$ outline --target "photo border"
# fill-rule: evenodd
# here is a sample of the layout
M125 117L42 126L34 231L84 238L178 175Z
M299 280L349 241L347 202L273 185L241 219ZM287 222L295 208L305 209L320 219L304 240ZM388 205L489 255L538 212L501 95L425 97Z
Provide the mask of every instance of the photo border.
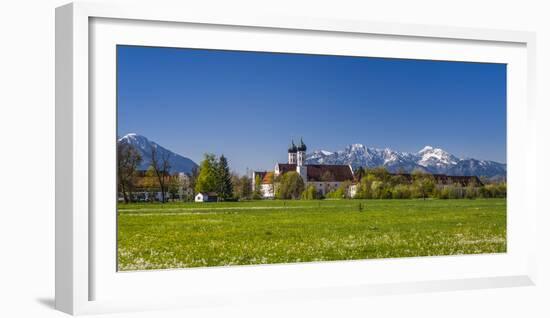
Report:
M160 303L154 300L147 304L130 301L92 301L89 280L94 273L90 252L94 244L89 235L93 222L88 211L94 204L90 199L92 162L91 158L94 135L90 128L89 90L90 62L90 18L105 18L192 23L297 30L305 30L387 35L430 38L434 40L445 39L506 42L524 44L527 50L527 127L528 133L532 138L528 139L525 146L534 152L535 146L535 107L534 103L535 33L508 31L387 23L280 16L226 16L207 13L189 12L183 4L172 7L154 8L142 5L122 6L107 4L74 3L56 9L56 224L56 309L72 314L91 313L205 305L211 304L212 300L200 294L187 300ZM359 290L357 286L341 286L317 288L308 291L311 297L294 289L285 291L286 295L301 294L300 301L309 298L335 298L337 293L342 296L396 293L437 290L451 290L530 285L535 281L535 258L536 252L533 247L526 261L529 270L519 275L500 277L483 277L478 279L446 280L371 285ZM535 242L535 229L536 209L534 203L524 207L531 231L530 241ZM246 301L256 298L259 303L273 298L287 301L288 297L275 290L261 295L247 295ZM228 295L218 303L236 302L235 297ZM535 165L524 168L534 176Z

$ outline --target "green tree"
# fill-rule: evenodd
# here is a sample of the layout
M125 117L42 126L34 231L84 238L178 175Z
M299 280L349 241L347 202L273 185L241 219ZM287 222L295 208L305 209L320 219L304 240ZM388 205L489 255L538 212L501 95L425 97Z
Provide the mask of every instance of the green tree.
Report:
M363 177L359 184L357 185L357 189L356 194L354 198L361 199L371 199L372 197L372 192L371 187L372 181L371 179L367 177Z
M199 173L196 180L195 189L195 193L204 192L213 192L217 191L217 172L216 170L217 166L216 157L212 154L206 153L204 157L200 164Z
M217 172L216 174L216 178L218 197L223 200L228 199L233 197L233 187L231 175L229 168L228 162L226 157L222 154L220 157L216 167Z
M456 184L448 186L449 192L449 199L463 199L464 197L464 190L462 186L458 184Z
M411 197L411 191L409 187L405 184L397 184L391 191L393 200L394 199L410 199Z
M357 181L361 181L361 180L365 175L365 169L361 166L357 168L354 174Z
M392 193L389 184L383 181L377 180L376 180L371 183L372 198L377 199L388 199L392 198Z
M320 199L320 196L315 186L314 185L310 185L303 191L302 195L302 199L305 200L311 200Z
M389 178L389 182L391 186L402 185L407 183L407 180L405 176L401 175L393 175Z
M477 186L477 183L475 179L472 179L466 188L465 193L465 197L469 199L474 199L480 195L480 192Z
M349 198L349 193L348 191L350 184L349 180L345 182L342 182L337 188L330 192L325 196L328 198L336 199L340 199Z
M241 198L248 199L250 199L252 193L251 182L251 178L245 175L241 177L241 193L240 191Z
M255 176L254 185L254 189L252 193L252 197L255 201L256 200L262 199L263 195L262 190L262 184L261 179L259 175L257 175Z
M368 169L366 173L367 173L367 177L369 175L379 181L388 182L391 176L388 171L385 167L375 167L377 168Z
M343 192L341 188L337 188L331 191L326 194L326 197L332 199L344 199L345 197L344 190Z
M430 174L425 173L421 171L414 171L412 175L413 179L413 186L416 192L419 197L425 199L431 195L435 188L435 181L434 177Z
M282 176L277 187L276 194L277 199L300 199L301 195L304 190L304 183L300 175L296 171L292 171L284 174Z
M507 196L507 184L504 182L502 182L497 185L496 190L497 190L496 197L502 198L506 198Z
M439 196L437 196L441 199L449 199L451 194L450 195L451 190L450 187L451 186L445 185L440 189Z

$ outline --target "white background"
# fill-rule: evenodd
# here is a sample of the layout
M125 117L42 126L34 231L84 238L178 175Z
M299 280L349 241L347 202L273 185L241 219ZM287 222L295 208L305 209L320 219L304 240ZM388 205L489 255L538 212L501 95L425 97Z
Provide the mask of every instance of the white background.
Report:
M54 8L66 2L56 0L26 0L1 3L0 34L0 133L1 138L0 172L0 317L60 317L65 315L53 310L54 234ZM538 32L537 62L539 137L550 136L550 100L548 92L550 85L550 9L544 6L544 1L495 1L491 0L431 1L426 0L380 1L299 1L204 1L189 1L191 8L219 10L228 14L245 11L251 14L262 12L300 16L329 17L334 18L491 28L529 30ZM364 316L387 317L399 316L446 317L488 316L493 317L550 317L550 276L543 270L550 267L550 217L542 212L539 221L539 265L538 286L534 287L375 297L345 300L237 307L198 308L190 312L166 311L111 315L118 317L173 317L182 315L208 317L230 316L249 317L313 316L332 317ZM531 190L539 192L539 209L544 212L543 192L550 190L542 180L549 180L550 173L542 170L544 158L550 158L550 150L541 146L550 144L546 139L540 138L537 158L531 158L533 164L539 159L539 188ZM162 1L149 2L161 5Z

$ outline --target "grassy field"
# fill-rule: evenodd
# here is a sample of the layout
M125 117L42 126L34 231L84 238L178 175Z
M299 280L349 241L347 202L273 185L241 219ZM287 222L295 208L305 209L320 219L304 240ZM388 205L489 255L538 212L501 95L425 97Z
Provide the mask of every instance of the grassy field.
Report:
M495 253L506 252L506 199L478 199L474 200L373 200L267 201L216 203L119 204L118 221L118 249L119 271L232 265L280 263L440 255Z

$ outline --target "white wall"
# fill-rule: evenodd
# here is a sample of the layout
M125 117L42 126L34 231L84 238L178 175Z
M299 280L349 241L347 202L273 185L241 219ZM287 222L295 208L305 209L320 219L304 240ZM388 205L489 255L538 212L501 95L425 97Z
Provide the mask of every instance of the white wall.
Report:
M274 196L274 188L272 184L262 184L261 187L261 191L264 198L273 198Z
M0 204L0 245L2 249L0 265L0 317L67 317L52 310L54 284L54 170L54 7L67 2L59 0L29 0L24 1L2 1L0 24L0 136L2 136L0 197L10 196ZM458 1L425 0L371 1L360 0L320 1L279 0L275 1L219 1L201 0L188 3L200 3L200 8L228 13L246 11L252 14L261 11L306 16L326 17L494 28L534 30L538 32L538 98L540 122L550 122L550 21L545 1L462 0ZM186 316L217 317L335 317L394 317L480 317L550 317L548 298L550 294L550 280L547 271L540 273L539 287L377 297L294 304L203 309L197 309ZM173 312L120 314L115 317L181 317L183 313ZM550 250L541 244L540 268L550 268ZM539 160L550 157L547 139L539 141ZM540 218L539 227L544 230L550 226L548 208ZM550 231L540 231L541 242L550 243ZM548 169L538 169L542 180L550 180ZM540 125L541 132L550 137L550 125ZM37 182L41 190L31 193L29 183ZM542 186L532 190L542 195L545 190ZM163 1L154 1L154 5L161 6Z

